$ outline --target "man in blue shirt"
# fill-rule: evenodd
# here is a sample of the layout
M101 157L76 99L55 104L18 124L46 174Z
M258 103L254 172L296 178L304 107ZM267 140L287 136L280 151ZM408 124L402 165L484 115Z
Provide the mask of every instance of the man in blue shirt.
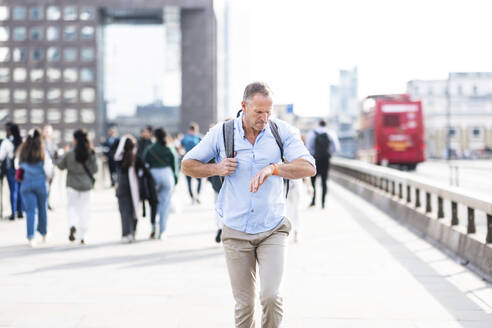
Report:
M284 156L288 162L282 164L280 150L268 124L272 109L271 91L265 83L254 82L248 85L245 90L242 103L243 114L234 120L234 142L235 158L227 158L225 150L222 124L218 124L209 131L200 144L185 155L182 164L182 173L195 177L206 177L216 175L225 177L216 205L216 209L224 225L222 235L228 269L235 303L235 317L236 327L254 327L256 267L258 262L261 285L260 299L263 308L262 327L280 327L283 315L283 303L280 294L280 289L284 268L287 240L291 227L289 220L284 217L285 197L283 190L283 178L296 179L316 175L315 161L302 142L298 130L280 120L275 120L284 150ZM217 162L212 164L208 163L213 157Z
M199 127L197 123L191 122L189 126L188 133L184 135L181 141L181 145L184 149L186 153L187 153L197 145L201 141L201 137L199 135ZM201 178L197 178L197 186L196 195L194 195L192 188L192 177L186 175L186 179L190 196L193 204L196 202L199 204L200 203L199 196L201 188Z

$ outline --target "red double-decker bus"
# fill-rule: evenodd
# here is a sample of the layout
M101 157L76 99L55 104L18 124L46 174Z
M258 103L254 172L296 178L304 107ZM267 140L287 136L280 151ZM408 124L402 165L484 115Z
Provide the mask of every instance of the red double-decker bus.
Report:
M405 169L412 170L416 169L417 164L425 160L425 148L422 106L420 101L413 101L409 99L408 95L386 95L370 96L364 99L359 120L357 158L361 160L376 164L392 166Z

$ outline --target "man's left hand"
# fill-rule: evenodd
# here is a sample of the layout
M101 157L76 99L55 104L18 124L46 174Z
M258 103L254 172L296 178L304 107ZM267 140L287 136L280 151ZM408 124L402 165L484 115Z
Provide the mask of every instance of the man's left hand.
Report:
M250 192L256 193L261 185L265 182L267 178L273 174L274 170L274 169L273 165L268 165L258 172L252 179L250 183Z

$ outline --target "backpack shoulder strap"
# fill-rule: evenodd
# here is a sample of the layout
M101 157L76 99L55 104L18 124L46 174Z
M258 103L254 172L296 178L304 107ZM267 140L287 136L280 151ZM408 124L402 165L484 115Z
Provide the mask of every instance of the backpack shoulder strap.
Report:
M281 156L282 161L285 162L283 146L283 144L278 131L278 127L276 123L274 121L270 120L269 119L270 127L271 131L273 135L280 150Z
M235 157L234 156L234 120L230 120L228 121L223 123L223 136L224 146L226 154L226 157L231 158Z

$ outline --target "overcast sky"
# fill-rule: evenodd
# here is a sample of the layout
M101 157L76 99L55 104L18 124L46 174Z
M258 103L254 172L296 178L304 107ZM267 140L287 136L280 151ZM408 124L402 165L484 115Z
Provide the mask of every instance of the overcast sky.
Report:
M371 94L400 93L405 92L407 80L416 79L445 79L450 71L492 71L492 0L332 0L328 1L306 0L233 0L230 19L231 91L230 98L234 101L232 107L238 108L245 84L253 80L262 80L268 82L275 92L275 101L279 103L294 103L295 111L302 115L327 115L329 108L329 86L338 83L339 69L351 69L357 65L359 72L359 99ZM106 98L115 103L110 104L111 112L132 113L136 103L152 102L155 93L162 94L162 76L164 69L162 63L164 27L129 27L113 26L108 29L106 65L108 86ZM222 21L221 8L225 0L216 0L217 16L220 25ZM139 65L125 65L138 57Z

